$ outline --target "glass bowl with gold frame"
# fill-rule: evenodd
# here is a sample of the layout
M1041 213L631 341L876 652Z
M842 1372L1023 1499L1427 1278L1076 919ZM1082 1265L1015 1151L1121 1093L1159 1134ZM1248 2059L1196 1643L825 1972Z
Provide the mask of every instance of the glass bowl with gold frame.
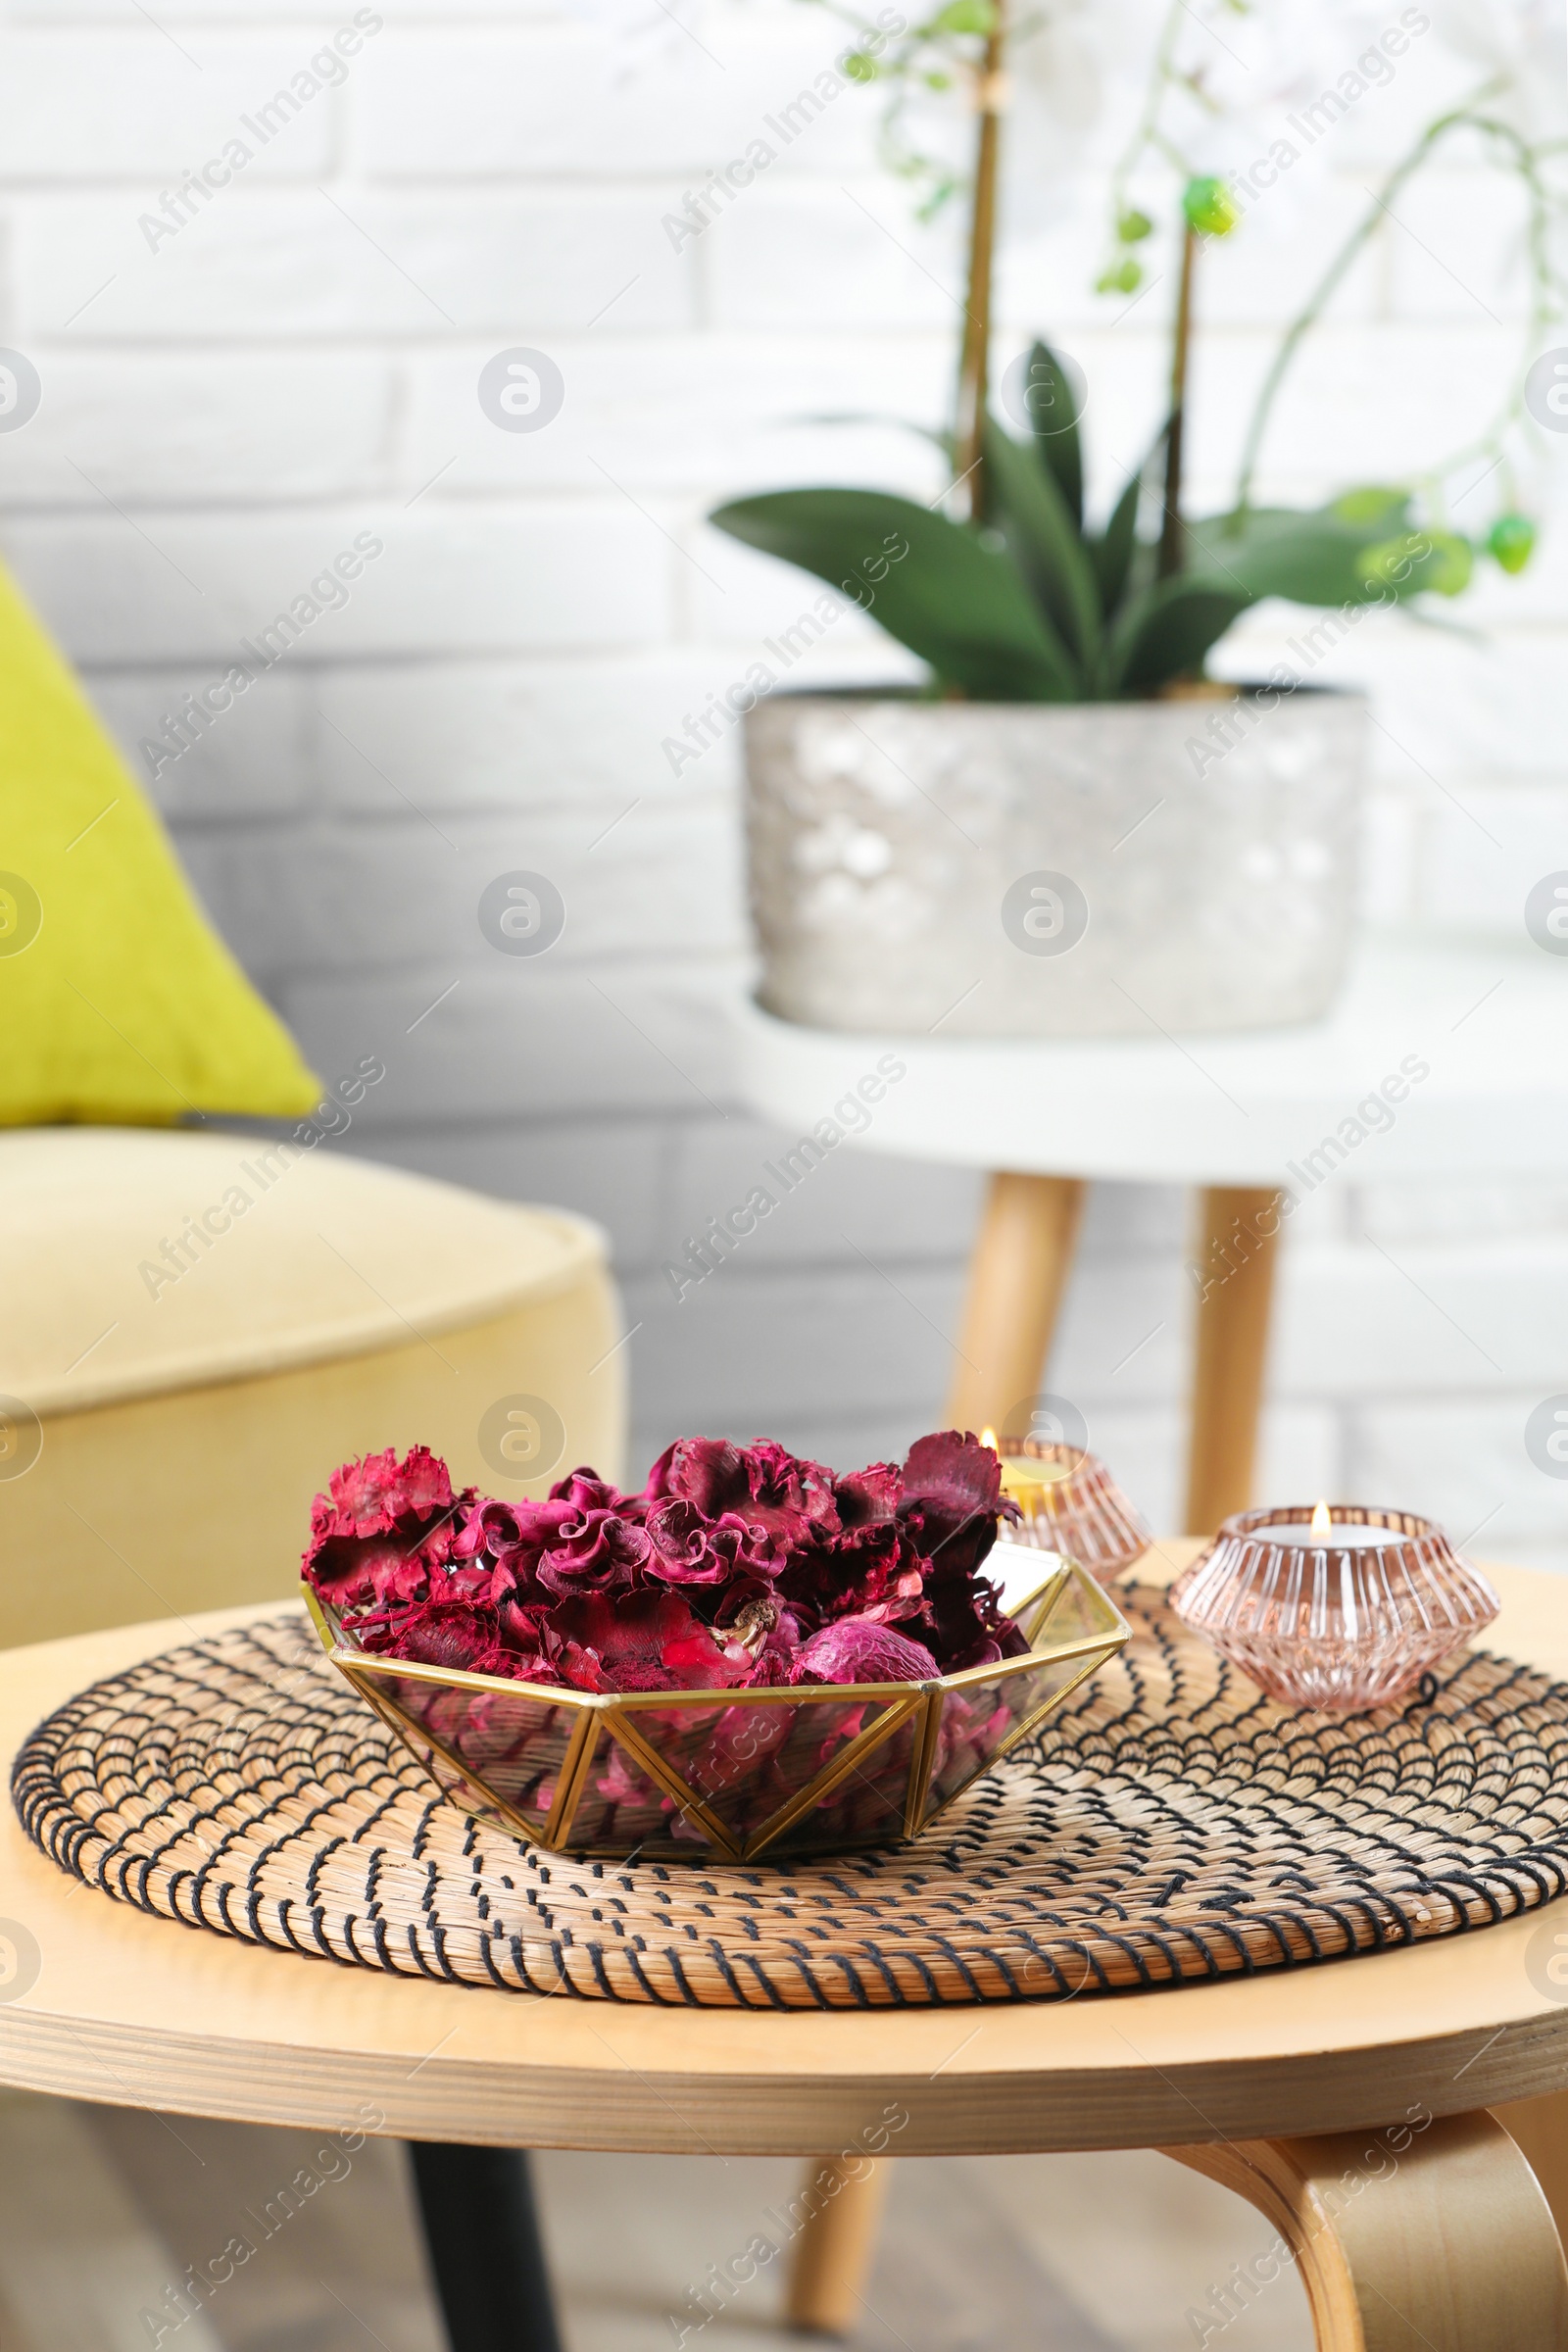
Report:
M1106 1592L1072 1560L1000 1544L989 1564L1030 1647L1022 1655L918 1683L596 1693L505 1679L366 1652L330 1607L307 1591L307 1605L330 1660L406 1745L448 1799L463 1812L551 1851L611 1858L719 1855L734 1862L848 1851L912 1838L1128 1641L1130 1629Z

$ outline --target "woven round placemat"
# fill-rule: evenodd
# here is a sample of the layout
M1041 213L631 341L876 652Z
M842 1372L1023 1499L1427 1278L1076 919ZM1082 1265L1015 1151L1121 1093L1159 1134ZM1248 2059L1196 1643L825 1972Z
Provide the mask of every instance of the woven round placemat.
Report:
M144 1662L84 1691L39 1726L18 1756L12 1790L26 1831L62 1867L121 1900L235 1937L395 1974L632 2001L784 2008L967 2003L1119 1990L1321 1961L1484 1926L1550 1899L1568 1887L1568 1690L1536 1671L1486 1655L1464 1656L1411 1704L1344 1722L1287 1712L1178 1625L1157 1592L1121 1593L1136 1639L1039 1734L974 1786L917 1844L811 1866L583 1862L542 1852L461 1817L325 1660L301 1612L291 1611Z

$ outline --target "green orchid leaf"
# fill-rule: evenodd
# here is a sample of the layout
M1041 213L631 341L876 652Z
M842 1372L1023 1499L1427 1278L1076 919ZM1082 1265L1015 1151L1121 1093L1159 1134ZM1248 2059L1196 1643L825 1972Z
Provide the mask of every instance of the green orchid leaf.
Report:
M1396 492L1393 505L1360 507L1361 493L1348 514L1331 507L1320 510L1253 509L1189 523L1184 538L1186 571L1247 590L1254 598L1277 596L1299 604L1324 606L1365 603L1388 593L1380 579L1368 577L1363 552L1372 544L1382 548L1408 532L1408 499Z
M1157 582L1134 597L1119 619L1109 649L1104 690L1113 697L1149 692L1174 678L1198 671L1211 647L1252 600L1246 592L1186 573Z
M1147 463L1129 480L1110 514L1103 533L1087 544L1096 574L1102 613L1108 621L1126 593L1137 538L1137 526Z
M1036 603L1010 555L973 531L903 497L875 491L826 487L784 491L732 502L712 513L711 522L730 536L813 573L869 612L888 633L931 665L939 679L979 700L1072 701L1084 695L1083 672Z
M1360 549L1356 564L1365 591L1365 601L1404 600L1424 591L1450 597L1460 594L1471 580L1475 551L1468 540L1451 532L1417 528Z
M1355 529L1384 534L1390 533L1408 517L1409 494L1397 488L1374 485L1351 488L1331 502L1325 512Z
M1408 493L1369 486L1349 491L1321 510L1251 509L1188 525L1188 570L1213 580L1247 587L1255 597L1276 596L1304 605L1350 607L1405 601L1426 592L1454 597L1469 584L1475 557L1472 543L1455 533L1412 522Z
M1054 479L1068 511L1075 532L1083 531L1083 461L1075 389L1055 356L1045 342L1037 340L1030 351L1025 396L1038 455Z
M1087 542L1099 584L1102 613L1108 621L1134 584L1135 559L1139 552L1137 529L1142 494L1151 471L1164 448L1169 428L1168 417L1119 497L1101 537Z
M1035 462L1030 452L988 417L984 447L989 509L1017 566L1054 629L1086 670L1098 661L1102 631L1100 593L1092 561L1053 474Z

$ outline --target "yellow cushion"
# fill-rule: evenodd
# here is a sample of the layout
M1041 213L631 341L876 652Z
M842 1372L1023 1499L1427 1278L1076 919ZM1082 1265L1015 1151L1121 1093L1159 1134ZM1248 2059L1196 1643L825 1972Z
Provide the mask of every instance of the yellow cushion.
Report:
M517 1206L333 1153L244 1137L59 1128L0 1138L0 1645L294 1592L312 1497L350 1454L423 1442L448 1458L456 1482L503 1495L538 1494L578 1461L619 1473L624 1430L624 1363L618 1306L598 1229L561 1211Z
M321 1091L282 1025L259 998L195 903L158 820L90 709L76 680L8 579L0 570L0 1127L68 1119L168 1124L195 1110L282 1117L310 1110Z

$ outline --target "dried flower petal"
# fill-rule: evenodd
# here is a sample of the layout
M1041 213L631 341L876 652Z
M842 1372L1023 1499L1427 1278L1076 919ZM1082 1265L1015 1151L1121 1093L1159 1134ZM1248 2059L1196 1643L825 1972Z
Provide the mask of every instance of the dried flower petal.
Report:
M316 1504L303 1573L373 1650L587 1690L797 1688L808 1683L910 1682L1020 1652L1026 1644L979 1571L1005 1512L995 1454L956 1430L918 1440L903 1467L881 1462L841 1478L768 1441L680 1440L659 1459L641 1495L627 1496L584 1466L555 1484L548 1500L500 1501L454 1494L446 1467L424 1447L344 1464Z
M898 1466L889 1462L873 1465L835 1481L834 1497L842 1526L847 1531L893 1519L904 1492L903 1476Z
M796 1657L792 1681L840 1684L912 1682L934 1678L938 1670L932 1652L887 1626L861 1617L845 1617L807 1641Z
M399 1463L395 1448L344 1464L330 1478L331 1505L318 1495L316 1506L318 1514L330 1508L333 1534L362 1537L392 1530L406 1518L427 1518L451 1507L454 1500L447 1465L423 1446L414 1446Z
M605 1507L593 1507L559 1528L549 1548L541 1553L537 1567L538 1583L545 1592L561 1595L631 1589L638 1570L647 1564L653 1546L645 1530Z
M502 1644L496 1618L462 1601L428 1605L412 1611L397 1629L396 1654L414 1660L475 1673L500 1675L512 1672L512 1662Z
M998 1514L1016 1516L1015 1507L1001 1495L1001 1464L995 1452L969 1434L951 1431L932 1434L915 1442L906 1461L900 1518L917 1552L931 1563L931 1574L940 1579L972 1580L996 1541Z
M579 1670L596 1678L577 1687L608 1690L725 1688L743 1680L751 1662L742 1654L732 1659L683 1598L673 1592L647 1589L614 1596L599 1593L567 1599L553 1613L553 1626L566 1644L562 1667L568 1681L576 1682Z
M650 1545L647 1572L662 1582L680 1585L713 1585L724 1581L735 1572L739 1536L745 1532L736 1521L733 1541L727 1549L714 1542L716 1527L691 1499L675 1495L649 1504L646 1525Z
M817 1463L792 1456L778 1445L766 1441L745 1449L723 1440L696 1439L677 1441L655 1465L644 1493L649 1504L675 1495L695 1505L705 1518L716 1521L730 1516L760 1538L781 1538L788 1544L805 1543L816 1530L828 1536L838 1533L838 1516L833 1500L831 1473Z
M394 1449L343 1465L330 1479L330 1496L318 1495L313 1508L311 1539L301 1572L321 1595L341 1610L417 1599L425 1592L430 1575L449 1559L455 1540L454 1516L469 1496L454 1497L446 1465L425 1448L416 1446L399 1462Z

